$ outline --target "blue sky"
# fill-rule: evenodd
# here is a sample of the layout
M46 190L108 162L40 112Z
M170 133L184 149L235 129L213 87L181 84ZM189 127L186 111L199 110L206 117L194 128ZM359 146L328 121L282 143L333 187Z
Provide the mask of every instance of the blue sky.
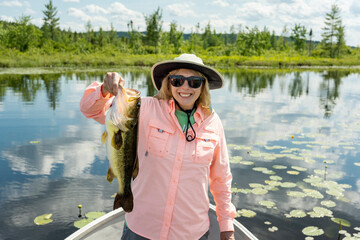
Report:
M60 20L60 28L65 29L70 28L74 31L85 31L85 25L89 20L96 31L101 27L105 30L110 29L111 22L117 31L127 31L127 24L131 19L140 31L145 30L145 24L144 15L152 14L159 6L162 10L163 29L168 31L170 22L174 21L183 28L185 33L189 33L193 30L198 22L202 28L209 23L216 32L229 32L233 24L237 30L240 26L258 27L262 30L265 26L271 31L275 31L279 36L286 24L288 29L292 29L295 23L304 25L308 29L313 28L313 36L315 40L321 40L321 36L325 14L330 11L332 4L336 3L340 8L346 35L346 44L354 46L360 46L360 0L257 0L253 1L245 0L132 0L102 0L98 1L92 0L53 0L53 4L57 7ZM42 22L44 6L49 0L0 0L0 16L1 20L14 21L22 15L30 15L34 24L41 26Z

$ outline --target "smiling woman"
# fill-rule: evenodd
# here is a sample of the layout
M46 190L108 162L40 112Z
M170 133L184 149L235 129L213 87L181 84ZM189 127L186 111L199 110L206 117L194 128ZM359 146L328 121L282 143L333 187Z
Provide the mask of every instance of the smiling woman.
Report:
M209 90L223 87L223 78L221 74L211 67L204 65L200 58L192 54L183 54L173 60L160 62L154 65L151 70L152 82L159 92L155 97L142 98L139 117L137 153L138 158L139 172L132 184L134 208L126 213L124 230L122 239L184 239L208 239L210 225L208 216L209 206L208 188L210 188L217 206L217 214L222 240L234 239L234 231L233 220L236 213L235 208L231 202L231 184L232 178L224 131L220 119L216 113L210 110L210 99ZM118 73L107 73L103 84L93 83L86 90L81 102L81 110L85 116L104 124L105 111L110 107L120 85L124 85L124 81ZM116 197L114 206L118 206Z

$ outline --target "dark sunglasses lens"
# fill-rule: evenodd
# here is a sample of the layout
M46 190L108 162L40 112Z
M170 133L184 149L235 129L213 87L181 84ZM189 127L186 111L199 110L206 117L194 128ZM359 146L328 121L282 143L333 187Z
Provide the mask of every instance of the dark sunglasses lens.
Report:
M193 79L189 79L188 84L189 82L189 86L193 88L199 88L201 86L202 82L202 78L191 78Z
M173 76L170 78L170 82L172 86L176 87L180 87L182 84L183 86L184 80L185 79L179 76Z

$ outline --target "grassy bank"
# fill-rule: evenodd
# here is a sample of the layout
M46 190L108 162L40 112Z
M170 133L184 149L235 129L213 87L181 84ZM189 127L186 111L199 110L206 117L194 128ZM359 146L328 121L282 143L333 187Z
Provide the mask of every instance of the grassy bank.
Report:
M141 55L136 55L112 52L110 53L104 52L100 52L85 54L80 54L65 52L61 52L45 54L34 51L30 51L23 53L10 50L6 50L0 52L0 67L4 68L21 67L90 67L113 66L150 66L159 61L173 59L176 55L155 54ZM210 56L208 55L200 56L206 64L221 68L242 67L252 67L256 66L265 67L283 68L290 67L302 67L306 66L311 67L318 66L322 67L335 66L342 66L347 67L360 65L360 56L356 55L350 55L346 57L333 59L331 58L321 58L302 56L294 54L276 53L270 53L260 56L253 56L249 57L243 56Z

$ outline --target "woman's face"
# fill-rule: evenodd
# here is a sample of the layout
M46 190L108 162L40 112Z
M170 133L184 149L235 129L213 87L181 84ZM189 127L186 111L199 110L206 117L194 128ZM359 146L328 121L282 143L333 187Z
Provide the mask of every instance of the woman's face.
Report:
M192 88L188 85L188 81L185 81L183 85L179 87L175 87L173 86L169 83L171 90L172 95L179 104L184 110L189 110L193 108L195 102L199 97L201 93L203 86L204 82L199 88ZM172 72L171 75L180 75L186 77L196 76L197 77L201 77L201 74L193 70L187 69L179 69L177 70Z

